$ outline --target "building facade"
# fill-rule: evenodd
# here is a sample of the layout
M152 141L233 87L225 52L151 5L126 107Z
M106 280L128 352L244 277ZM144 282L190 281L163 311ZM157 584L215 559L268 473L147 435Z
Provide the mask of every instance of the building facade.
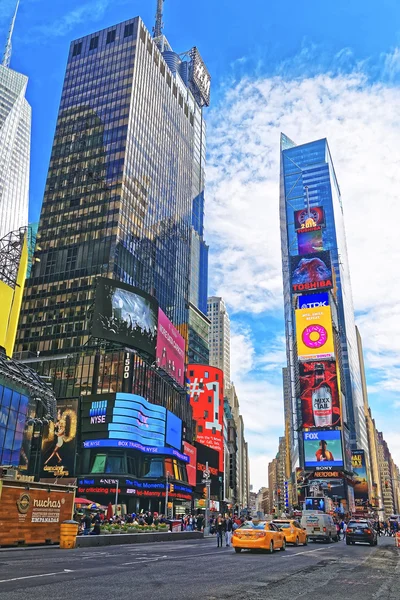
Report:
M220 297L213 296L208 298L208 317L210 321L209 341L210 353L210 364L211 364L223 370L227 387L230 382L230 321L224 300Z
M316 470L312 457L312 439L306 433L310 427L330 430L331 446L337 448L338 461L332 461L344 471L351 472L351 448L363 449L368 456L368 439L364 411L364 406L344 224L342 200L327 141L324 139L298 146L282 133L281 141L280 215L286 334L287 362L288 367L286 389L290 395L291 441L290 439L292 472L298 467L304 468L307 463L311 472ZM325 390L329 390L325 416L321 401ZM325 431L320 431L316 439L322 439ZM343 475L343 485L347 485Z

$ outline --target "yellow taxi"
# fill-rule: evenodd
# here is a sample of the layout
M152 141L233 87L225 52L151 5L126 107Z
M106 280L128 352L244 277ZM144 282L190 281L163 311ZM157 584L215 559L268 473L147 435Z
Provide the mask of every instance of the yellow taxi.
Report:
M271 553L278 549L283 551L286 550L286 541L285 536L273 523L264 521L247 521L234 531L232 538L232 544L237 554L243 549L254 549L265 550Z
M298 521L290 519L274 519L273 522L278 529L284 533L287 543L294 544L296 547L300 544L307 545L308 543L307 532L303 529Z

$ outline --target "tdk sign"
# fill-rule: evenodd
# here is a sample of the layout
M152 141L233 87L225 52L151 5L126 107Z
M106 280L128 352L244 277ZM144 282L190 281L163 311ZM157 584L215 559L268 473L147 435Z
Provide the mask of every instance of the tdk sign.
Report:
M325 307L329 306L329 293L319 293L321 294L304 295L299 297L299 309L307 309L314 308Z

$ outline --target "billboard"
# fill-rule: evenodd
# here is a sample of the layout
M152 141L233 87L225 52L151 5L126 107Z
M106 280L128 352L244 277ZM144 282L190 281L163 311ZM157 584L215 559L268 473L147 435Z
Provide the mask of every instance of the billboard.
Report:
M193 418L196 422L197 426L197 430L196 437L197 441L206 446L215 450L219 453L219 470L223 472L224 449L223 442L224 393L224 388L223 371L215 367L204 365L192 364L188 366L188 374L190 394L190 401L193 411Z
M333 289L332 265L329 251L322 251L317 253L309 254L301 256L299 255L291 257L291 269L292 289L293 293L312 292Z
M190 64L190 82L196 93L200 98L201 104L206 106L210 106L210 97L211 77L199 52L197 47L193 47L190 52L191 61Z
M310 254L316 252L320 252L323 250L323 246L322 231L320 227L316 227L312 228L308 228L297 232L298 246L298 251L299 255L305 255Z
M187 471L189 485L196 486L197 457L197 451L196 447L192 445L185 441L183 443L183 451L186 456L189 456L190 460L186 467Z
M343 467L342 445L341 438L341 430L318 430L320 431L303 432L304 450L304 463L306 468L313 467L317 467L322 465L329 467Z
M296 231L314 227L318 226L320 227L325 225L325 218L324 211L323 207L310 207L310 209L306 208L299 210L294 212L294 223Z
M320 497L306 497L305 502L305 510L310 510L314 511L318 510L324 512L325 512L325 499Z
M166 430L166 443L171 446L181 451L182 445L182 420L173 413L171 411L167 411Z
M196 485L201 489L205 488L203 480L207 462L210 475L210 483L211 481L210 492L211 496L219 498L222 486L222 484L219 478L219 455L218 451L212 449L198 442L194 442L197 452L196 479Z
M300 386L300 394L302 421L302 427L308 429L326 427L333 427L341 426L341 419L340 400L338 386L336 364L334 361L323 361L319 362L304 362L299 364Z
M321 293L319 294L311 294L298 297L298 308L300 309L317 308L323 306L329 306L329 293Z
M62 477L69 477L74 476L77 441L78 399L65 400L57 400L57 420L45 426L42 439L42 465L41 478Z
M158 320L158 303L152 296L132 286L106 278L98 278L97 282L92 329L92 336L116 342L142 351L155 358Z
M182 386L184 385L185 357L185 340L167 317L163 311L159 308L158 315L158 330L156 350L156 355L157 365L165 371L172 377Z
M321 360L334 357L334 342L332 324L331 310L329 306L309 309L299 309L295 311L297 350L299 361L306 361L310 359Z
M369 495L368 488L368 482L366 466L365 454L364 450L357 450L352 453L352 469L354 473L355 484L354 487L354 498L356 507L362 507L367 508Z

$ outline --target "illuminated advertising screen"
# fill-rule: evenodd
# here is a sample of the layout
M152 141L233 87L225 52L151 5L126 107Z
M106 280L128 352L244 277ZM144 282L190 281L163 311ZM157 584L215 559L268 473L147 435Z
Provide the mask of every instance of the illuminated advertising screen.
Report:
M323 361L319 362L304 362L299 364L300 386L300 393L302 420L303 428L312 429L310 428L333 427L341 426L341 416L339 392L338 388L336 364L334 361Z
M325 500L324 498L312 497L306 497L305 502L305 510L310 510L314 511L318 510L324 512L325 512Z
M325 306L329 306L329 293L321 293L319 294L311 294L298 297L298 308L301 309L316 308Z
M310 309L299 309L295 311L297 350L299 361L307 361L311 359L320 360L334 357L334 340L333 336L331 311L330 306Z
M166 443L171 446L181 451L182 443L182 420L173 413L171 411L167 411L166 430Z
M329 467L343 467L342 445L341 438L341 432L338 430L321 430L317 431L303 432L305 468L324 466Z
M197 466L197 451L196 447L192 445L185 441L183 443L183 451L186 456L189 456L190 462L186 466L188 478L188 483L192 486L196 486L196 480L197 474L196 476Z
M297 233L298 245L298 251L299 255L304 255L311 254L315 252L320 252L323 250L323 246L322 231L320 227L316 227L314 228L310 228L298 231Z
M185 363L185 340L167 317L163 311L159 308L158 317L158 330L156 350L156 355L157 365L165 371L172 377L182 386L184 385Z
M158 305L156 300L151 296L132 286L106 278L98 278L97 282L92 330L92 336L113 341L144 352L155 358L158 322Z
M356 507L363 507L368 509L367 505L369 496L365 454L364 450L357 450L352 452L352 469L354 473L355 484L354 489L354 498Z
M193 419L196 421L197 429L196 437L197 441L206 446L219 452L219 467L221 472L223 472L223 427L224 405L224 390L223 371L215 367L204 365L192 364L188 366L188 374L190 394L190 401L193 411Z
M306 208L299 210L294 212L294 222L296 231L314 227L317 226L321 227L321 226L325 225L325 218L324 211L323 207L310 207L310 211Z
M212 449L198 442L194 442L197 452L196 484L197 490L203 490L205 486L203 481L204 477L204 472L206 468L207 462L210 475L211 486L210 487L210 495L218 498L220 495L222 484L219 478L219 455L218 451Z
M295 293L303 293L314 292L332 289L333 285L332 270L330 252L325 251L301 256L299 255L291 257L291 268L292 290Z
M74 475L77 443L78 399L72 399L70 400L57 400L57 417L56 421L44 426L41 451L42 457L42 467L41 478L62 477L70 477Z

